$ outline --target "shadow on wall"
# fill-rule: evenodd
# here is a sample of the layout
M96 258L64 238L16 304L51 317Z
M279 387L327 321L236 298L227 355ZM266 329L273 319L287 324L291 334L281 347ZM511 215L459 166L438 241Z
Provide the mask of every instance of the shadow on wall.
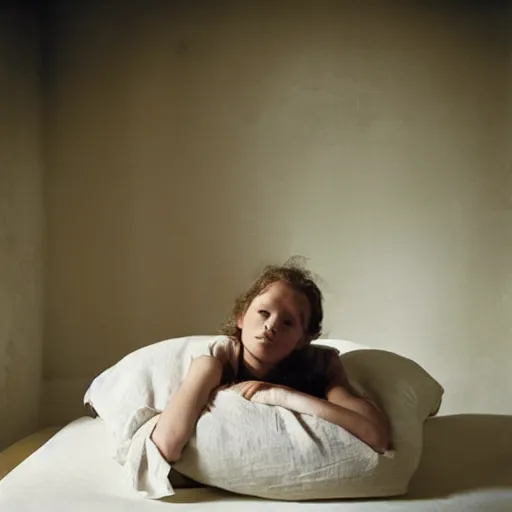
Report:
M499 183L491 165L499 166L502 100L501 42L494 37L494 15L485 23L456 9L441 12L430 7L389 7L387 3L368 1L369 10L361 3L311 2L132 2L91 0L59 3L53 25L45 40L45 158L46 232L44 374L52 404L65 415L56 395L78 405L84 383L132 350L165 338L214 332L228 311L232 301L263 263L282 261L295 252L312 258L312 267L326 279L343 308L329 300L330 334L363 342L391 339L397 351L435 369L440 379L454 375L451 366L464 342L468 375L501 305L492 303L502 285L506 251L496 252L502 230L489 230L482 219L481 196L487 182ZM458 374L451 397L465 397L466 377ZM456 403L460 411L473 403L470 398ZM506 361L495 349L488 360Z
M463 414L435 417L426 421L424 435L424 449L421 463L411 482L408 496L402 499L417 499L443 497L454 494L472 491L478 489L504 487L512 489L512 415L493 415Z
M288 232L271 219L279 214L279 194L287 187L276 168L271 189L257 170L263 165L254 153L252 129L263 111L282 60L270 47L266 50L272 58L264 73L254 63L261 52L258 45L249 45L245 52L232 51L230 37L217 38L218 31L227 30L239 35L236 23L228 18L204 22L208 7L197 10L183 8L184 3L160 4L159 16L139 2L137 8L124 7L111 10L94 1L91 7L60 4L58 24L45 43L53 54L47 60L45 92L48 115L46 122L48 166L46 192L48 215L47 293L45 374L49 376L94 374L138 346L170 337L211 332L224 320L235 294L241 292L261 262L284 261L287 250L279 247ZM102 360L97 359L97 347L102 346Z

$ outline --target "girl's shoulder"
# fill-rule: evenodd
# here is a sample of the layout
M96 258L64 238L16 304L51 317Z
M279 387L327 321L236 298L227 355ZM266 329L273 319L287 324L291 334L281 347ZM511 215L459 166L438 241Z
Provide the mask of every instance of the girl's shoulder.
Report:
M208 350L210 355L214 357L218 357L220 359L230 358L233 354L237 354L240 350L241 344L237 339L232 337L223 335L213 337L208 344Z
M341 365L340 356L340 352L335 348L319 344L306 346L303 353L304 362L309 364L310 368L315 369L317 368L320 371L326 371L329 367L334 366L339 362Z
M315 344L309 346L305 356L304 364L308 365L310 372L314 375L322 375L328 388L334 384L346 385L347 377L340 356L340 352L335 348L327 346Z
M210 342L208 347L209 355L215 357L221 362L223 369L223 374L222 383L226 383L232 380L237 373L242 350L242 344L235 338L227 336L215 336Z

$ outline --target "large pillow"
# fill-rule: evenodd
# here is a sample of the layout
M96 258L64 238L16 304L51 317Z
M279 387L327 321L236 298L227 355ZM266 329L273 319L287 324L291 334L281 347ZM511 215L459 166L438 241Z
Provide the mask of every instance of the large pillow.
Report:
M195 433L184 450L181 460L173 465L176 471L199 482L239 493L281 500L299 500L388 496L404 494L421 457L424 419L438 411L443 391L440 385L416 363L394 353L368 349L362 350L360 346L339 340L322 340L316 343L338 347L350 381L357 390L374 396L389 414L392 427L393 449L380 455L343 429L313 416L296 414L285 409L247 402L231 389L216 392L207 411L199 419ZM170 390L186 372L192 354L207 353L211 337L195 337L187 339L170 340L146 347L128 356L96 379L86 395L85 401L92 405L118 438L117 459L127 467L132 485L150 497L160 497L174 492L167 478L170 468L149 439L149 434L168 399ZM181 354L181 362L171 361Z
M189 443L175 469L186 476L205 484L215 486L238 493L283 500L299 500L388 496L406 494L410 479L419 465L422 449L424 419L438 411L443 391L441 386L416 363L393 353L376 350L358 350L340 356L350 379L355 388L375 396L387 411L391 419L393 443L392 450L380 455L345 430L313 416L295 414L285 409L250 403L229 389L216 394L209 412L199 419L195 435Z

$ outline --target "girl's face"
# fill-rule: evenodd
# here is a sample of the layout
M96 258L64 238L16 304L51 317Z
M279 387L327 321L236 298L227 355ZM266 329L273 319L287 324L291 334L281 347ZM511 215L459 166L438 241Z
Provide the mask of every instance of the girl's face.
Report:
M261 376L286 357L304 340L306 333L305 326L309 323L310 307L307 297L297 292L285 282L278 281L271 284L251 302L244 315L238 319L237 325L241 330L241 340L244 347L244 360L252 371Z

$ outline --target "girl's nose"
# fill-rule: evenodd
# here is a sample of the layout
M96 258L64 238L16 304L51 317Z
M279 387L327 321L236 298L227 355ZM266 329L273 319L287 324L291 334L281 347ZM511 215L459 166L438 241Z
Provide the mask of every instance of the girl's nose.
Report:
M266 320L265 326L265 330L269 331L275 334L277 329L276 328L276 322L274 319L270 318Z

